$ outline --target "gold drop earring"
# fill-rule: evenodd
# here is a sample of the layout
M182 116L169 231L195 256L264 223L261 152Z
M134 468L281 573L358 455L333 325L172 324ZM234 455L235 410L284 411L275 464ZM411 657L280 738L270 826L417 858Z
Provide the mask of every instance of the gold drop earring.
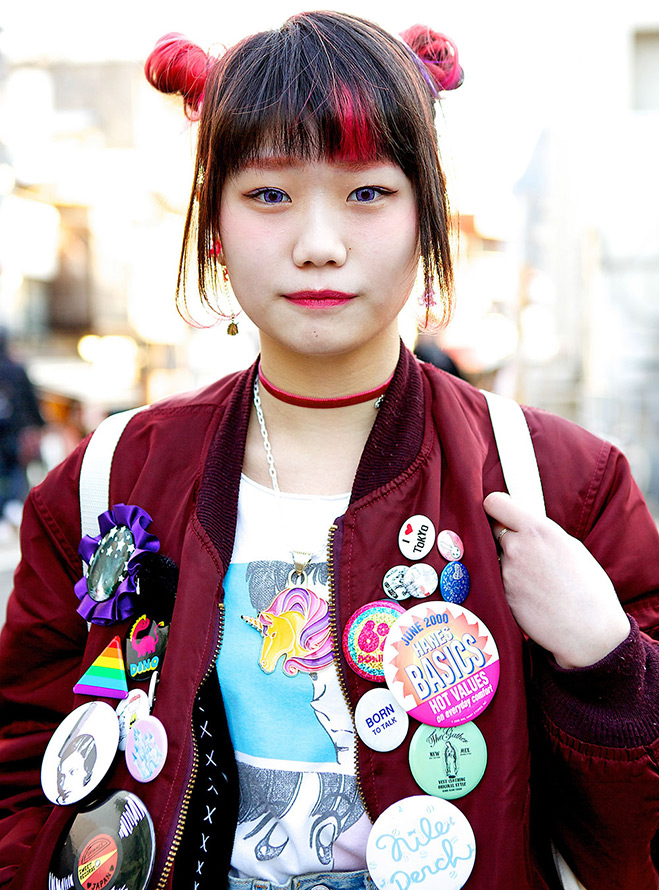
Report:
M238 334L238 325L236 321L236 315L241 312L240 308L237 314L232 308L235 298L231 288L228 270L223 260L222 247L220 240L216 239L208 252L208 256L219 262L221 275L220 284L221 291L225 301L225 304L229 307L230 315L224 313L220 310L218 313L222 319L230 319L227 329L227 335L234 336Z
M230 307L234 298L231 290L228 270L225 264L221 263L220 265L221 273L221 284L222 294ZM236 316L235 312L231 311L230 320L227 329L227 335L234 336L238 334L238 325L236 321ZM225 318L229 316L222 316Z

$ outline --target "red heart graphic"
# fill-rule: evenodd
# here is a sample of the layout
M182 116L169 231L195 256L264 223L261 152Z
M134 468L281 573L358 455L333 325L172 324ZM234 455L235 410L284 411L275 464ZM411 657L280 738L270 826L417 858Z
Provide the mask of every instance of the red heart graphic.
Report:
M404 534L409 535L413 532L413 527L411 523L408 523L405 529L405 530Z

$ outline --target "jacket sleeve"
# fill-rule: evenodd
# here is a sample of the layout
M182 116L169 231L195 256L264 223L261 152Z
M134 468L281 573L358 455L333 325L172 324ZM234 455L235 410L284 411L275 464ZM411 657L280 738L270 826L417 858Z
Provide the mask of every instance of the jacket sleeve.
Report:
M21 537L22 559L14 578L14 589L8 603L7 618L0 637L0 886L16 888L44 886L53 847L71 814L71 807L54 807L43 795L40 779L41 758L54 729L72 709L73 687L77 681L87 636L86 622L76 613L78 601L72 589L82 570L76 548L79 535L79 514L77 494L77 474L82 448L38 488L33 490L25 505ZM72 517L66 532L46 505L57 504L57 515Z
M544 481L549 514L583 542L608 573L632 622L628 639L596 665L576 670L562 670L541 647L532 646L534 683L537 699L536 740L536 774L543 787L547 810L541 815L558 847L587 890L657 890L659 880L650 853L659 824L659 645L654 639L659 627L659 536L623 455L607 443L601 443L591 476L580 487L563 488L563 503L551 506L560 496ZM565 506L565 491L580 490L579 507ZM570 466L580 467L585 456L577 449Z

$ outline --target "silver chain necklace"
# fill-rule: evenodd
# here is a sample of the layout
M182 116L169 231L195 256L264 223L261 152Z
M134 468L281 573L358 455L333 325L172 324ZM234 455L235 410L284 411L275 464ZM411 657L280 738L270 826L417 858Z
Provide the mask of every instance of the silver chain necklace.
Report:
M259 391L259 382L257 377L254 382L253 393L253 400L266 455L269 474L271 478L273 490L277 498L282 517L281 528L285 527L283 520L283 512L281 508L281 492L279 487L277 474L271 447L265 423ZM295 568L289 577L291 584L293 574L298 576L302 585L306 583L306 571L314 552L291 550Z
M253 395L253 400L266 454L268 469L272 482L272 486L275 493L279 496L280 492L276 470L264 418L259 391L259 382L257 377L254 382Z

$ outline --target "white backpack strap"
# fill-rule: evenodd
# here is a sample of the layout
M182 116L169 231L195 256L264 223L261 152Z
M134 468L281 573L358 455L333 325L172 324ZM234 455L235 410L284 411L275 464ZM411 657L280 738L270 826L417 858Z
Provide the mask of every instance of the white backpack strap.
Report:
M509 494L517 501L536 514L547 515L539 472L529 429L523 411L516 401L482 390L487 402L504 478ZM567 864L565 860L552 842L551 847L554 862L563 890L585 890Z
M109 492L110 474L113 456L120 438L126 426L134 415L148 406L143 406L138 408L111 415L103 420L96 429L89 442L82 461L79 483L81 522L81 537L87 535L94 536L99 534L98 516L109 509ZM87 567L83 562L83 569L86 575Z
M559 877L562 883L563 890L585 890L584 886L576 877L552 841L551 847L554 863Z
M536 514L547 515L539 472L529 429L523 411L516 401L482 390L487 402L504 477L509 494L522 505Z

